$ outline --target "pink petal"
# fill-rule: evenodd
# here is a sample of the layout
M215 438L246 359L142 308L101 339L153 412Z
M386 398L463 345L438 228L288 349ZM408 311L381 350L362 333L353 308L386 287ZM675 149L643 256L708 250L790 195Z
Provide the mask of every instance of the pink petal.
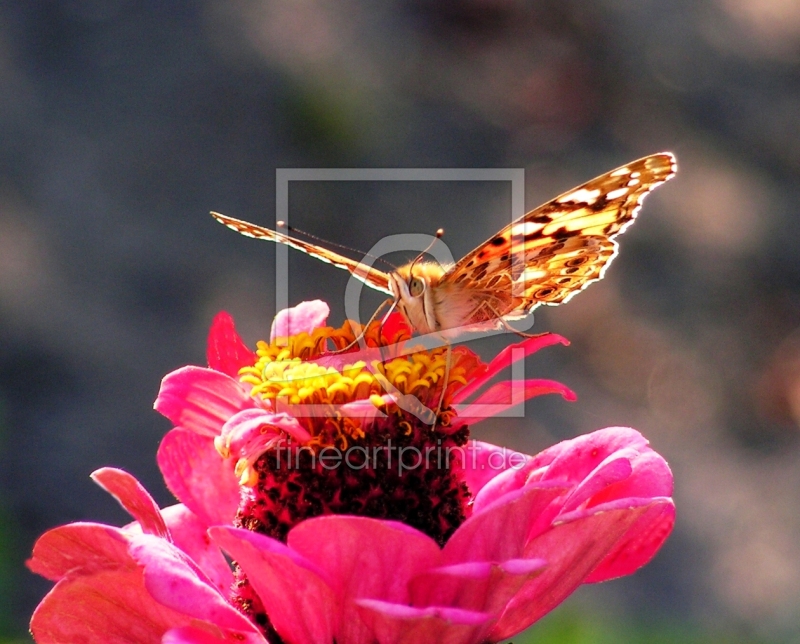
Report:
M257 355L246 346L236 331L234 321L231 315L223 311L215 315L209 334L207 345L207 361L210 368L223 373L235 379L242 367L254 365L257 359Z
M499 641L512 636L526 628L554 608L578 587L639 518L647 512L651 506L666 503L665 500L643 500L631 499L625 504L599 506L590 510L576 512L529 542L525 548L525 556L545 559L549 563L541 575L524 585L511 602L503 616L491 633L491 641Z
M292 416L285 413L274 413L259 409L246 409L234 415L226 422L221 431L221 436L228 444L232 455L239 458L247 458L251 456L255 458L266 450L273 439L289 436L299 443L303 444L311 438L311 434Z
M36 609L31 620L30 629L37 644L63 644L67 642L78 642L88 644L159 644L163 633L172 628L189 625L193 620L154 601L145 588L141 571L134 567L98 571L94 574L64 578L48 593Z
M340 617L337 599L321 572L311 563L282 543L259 534L244 530L224 527L217 527L210 530L211 537L240 564L261 599L269 608L269 617L276 630L284 640L299 644L317 644L333 642Z
M309 334L326 323L330 310L327 304L320 300L314 300L301 303L294 307L279 311L273 322L270 337L271 341L278 337L284 338L304 332Z
M671 532L675 518L675 508L671 502L659 510L655 508L640 519L612 552L601 563L587 581L601 581L629 574L648 562L662 545ZM649 447L645 447L632 460L633 471L629 477L617 483L610 485L592 496L590 506L628 497L666 497L672 494L673 486L672 474L665 460Z
M238 480L233 471L233 462L229 459L224 459L217 453L212 439L181 428L176 428L167 433L160 444L157 456L158 465L171 492L204 522L208 525L232 523L238 508L239 498Z
M465 457L462 461L464 479L474 498L487 483L500 473L510 468L520 469L529 461L531 457L504 447L496 446L492 444L479 441L470 440L466 449Z
M181 503L161 510L172 535L174 544L190 557L222 593L229 592L233 577L230 567L219 548L210 539L207 533L207 523L201 519Z
M593 496L592 504L602 503L616 498L670 496L673 491L673 478L671 470L665 460L647 445L643 448L638 447L635 454L631 459L632 471L629 477L604 489Z
M481 394L472 403L455 405L458 416L453 422L455 426L474 424L484 419L501 414L533 397L546 394L561 394L565 400L573 401L578 398L570 389L558 382L538 379L540 380L526 380L521 382L505 381L497 383Z
M141 484L131 474L119 469L107 467L96 470L90 477L99 485L117 499L121 506L139 522L144 532L169 539L169 532L157 504Z
M461 525L445 545L443 552L443 562L447 564L456 564L469 561L492 561L497 562L520 558L527 558L525 551L526 542L533 522L553 500L564 492L563 488L551 482L529 486L505 495L481 511L476 512Z
M194 564L179 550L164 540L148 535L135 535L130 538L130 554L143 569L145 586L151 597L164 606L196 619L212 623L220 628L240 632L255 632L255 626L229 603L226 598Z
M509 492L536 481L555 481L570 486L587 486L585 479L599 466L613 455L618 453L618 459L641 461L641 473L648 479L646 462L643 458L643 454L653 453L642 436L634 430L626 428L608 428L556 444L533 457L523 466L502 471L485 482L474 498L473 506L476 511L487 503ZM591 489L587 487L582 488L592 494L600 494L599 500L632 496L651 496L651 494L639 493L622 494L627 489L641 491L641 486L632 488L630 464L618 462L611 479L611 470L605 470L606 479L594 478ZM671 493L662 485L653 496L665 496ZM604 485L611 489L620 490L613 497L606 494ZM663 472L660 468L656 478L663 483ZM586 495L582 495L581 502L586 501Z
M535 456L529 466L530 470L540 470L546 479L563 479L577 484L581 481L609 456L617 450L629 448L640 451L647 448L648 443L639 432L630 428L613 427L603 429L559 443Z
M411 644L424 643L449 644L477 644L484 629L480 628L488 621L489 616L481 613L447 607L433 607L419 608L377 600L363 599L357 601L361 617L373 635L367 642L380 642L380 644Z
M547 333L542 335L529 338L519 343L507 346L492 360L483 374L473 380L455 394L453 402L460 403L481 387L499 372L508 367L514 362L530 355L545 347L559 343L569 345L569 341L559 335Z
M666 540L671 532L675 521L675 506L670 502L651 507L629 530L625 537L620 540L615 547L586 579L584 583L595 583L630 574L650 561Z
M439 547L430 537L402 523L345 515L330 515L307 520L294 527L288 534L288 545L326 573L334 593L341 601L341 625L337 633L337 642L370 642L369 632L359 617L358 609L353 603L356 599L369 598L406 603L409 599L409 580L415 576L439 563L441 552Z
M121 529L101 524L89 523L74 523L55 528L45 533L36 541L31 558L26 563L30 570L51 580L56 581L71 573L91 574L98 571L129 567L135 569L127 550L127 539Z
M164 377L154 408L169 419L175 424L205 436L214 437L218 435L222 426L227 419L240 410L254 407L255 403L245 391L242 385L232 378L218 371L194 366L187 366L172 372Z
M499 563L489 562L473 562L441 567L430 570L414 578L411 583L412 604L416 606L446 606L486 613L496 619L500 617L508 602L516 593L522 585L540 574L546 565L543 559L517 559Z
M200 628L190 626L170 630L164 634L161 640L161 644L225 644L226 640L221 637L221 633L212 633Z
M173 629L164 634L161 640L161 644L268 644L264 638L259 634L255 633L245 634L240 633L228 634L224 634L218 630L211 631L204 628L191 626Z
M367 597L406 602L409 597L408 582L411 578L438 564L441 553L439 546L428 536L402 523L348 515L328 515L301 522L290 531L287 542L290 547L323 570L335 582L334 590L340 597Z
M509 468L496 473L473 497L473 513L481 512L505 496L521 489L525 486L529 473L529 461L520 467ZM569 488L568 484L564 483L562 493Z
M612 485L619 482L627 480L631 475L633 471L630 460L636 454L631 450L622 449L616 452L601 463L576 487L566 500L562 508L562 512L567 512L577 509L583 504L590 501L594 495L598 495ZM598 505L593 502L588 505Z

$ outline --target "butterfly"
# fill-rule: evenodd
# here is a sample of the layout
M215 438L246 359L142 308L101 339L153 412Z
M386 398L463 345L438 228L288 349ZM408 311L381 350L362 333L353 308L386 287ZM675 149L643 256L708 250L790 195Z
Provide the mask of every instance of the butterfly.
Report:
M678 169L672 153L664 152L638 159L595 178L530 211L507 226L451 266L421 260L422 255L389 274L325 248L283 233L212 212L212 216L221 223L246 236L282 243L346 270L372 288L391 295L390 303L400 311L411 326L421 335L466 327L507 325L507 321L523 318L539 305L556 305L566 302L591 283L600 280L619 250L615 238L633 222L646 195L659 185L673 177Z

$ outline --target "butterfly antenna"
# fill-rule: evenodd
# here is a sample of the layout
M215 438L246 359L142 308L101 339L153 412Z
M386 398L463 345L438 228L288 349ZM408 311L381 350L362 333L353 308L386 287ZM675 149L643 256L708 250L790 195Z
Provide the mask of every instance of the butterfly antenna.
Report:
M412 262L409 268L409 272L413 269L414 265L428 253L437 241L443 237L444 233L444 229L441 228L436 231L435 238L431 242L428 247L417 256Z
M377 262L381 262L393 270L397 270L397 267L381 257L376 257L370 254L351 247L324 239L291 226L282 221L277 223L280 227L285 227L287 231L304 236L326 245L331 245L361 256L370 258Z

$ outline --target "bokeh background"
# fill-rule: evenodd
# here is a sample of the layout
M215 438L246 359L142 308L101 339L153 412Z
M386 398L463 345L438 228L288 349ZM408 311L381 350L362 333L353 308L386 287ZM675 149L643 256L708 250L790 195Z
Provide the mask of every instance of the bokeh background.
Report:
M205 332L218 309L231 311L249 344L266 335L274 312L274 247L229 232L207 216L212 209L259 223L274 222L276 167L525 167L527 208L627 161L666 148L679 157L679 176L652 194L606 278L565 306L537 312L536 329L564 333L573 345L549 349L528 361L527 373L562 380L579 393L578 403L541 398L528 403L524 418L495 420L475 429L478 436L532 452L562 438L616 424L640 428L674 468L679 517L675 533L653 563L630 578L586 588L516 642L799 642L800 627L800 3L784 0L547 0L540 2L477 0L138 2L120 0L0 1L0 639L25 641L28 616L50 586L22 566L36 536L50 527L75 520L128 521L123 512L87 478L99 466L114 465L136 474L163 505L172 502L155 465L155 448L170 424L151 410L161 377L179 365L203 364ZM289 202L292 224L334 242L366 250L388 233L446 231L445 240L458 257L510 220L510 183L292 183ZM290 302L322 297L332 304L332 322L341 322L347 274L293 252L290 261ZM475 346L488 356L509 341L503 338ZM381 299L364 294L365 312Z

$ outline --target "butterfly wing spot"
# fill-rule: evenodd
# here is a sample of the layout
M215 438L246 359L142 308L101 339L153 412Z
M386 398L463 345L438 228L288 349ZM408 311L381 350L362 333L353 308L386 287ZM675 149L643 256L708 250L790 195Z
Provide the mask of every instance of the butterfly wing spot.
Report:
M566 261L565 264L568 268L578 267L583 264L587 261L587 257L576 257Z
M528 268L522 272L521 279L523 281L539 281L546 278L549 274L547 270L540 268Z
M610 201L613 200L618 199L628 194L629 190L628 186L627 186L611 191L606 195L606 199Z
M502 274L498 274L488 280L487 285L488 288L494 288L498 286L507 276Z
M512 238L523 238L537 234L544 227L540 224L528 221L512 226L510 231ZM497 239L502 239L505 243L507 239L503 236L498 236L492 241L493 245Z
M592 205L601 196L602 192L600 189L592 189L580 188L572 192L558 198L556 199L557 203L567 203L572 202L578 204L585 204Z

